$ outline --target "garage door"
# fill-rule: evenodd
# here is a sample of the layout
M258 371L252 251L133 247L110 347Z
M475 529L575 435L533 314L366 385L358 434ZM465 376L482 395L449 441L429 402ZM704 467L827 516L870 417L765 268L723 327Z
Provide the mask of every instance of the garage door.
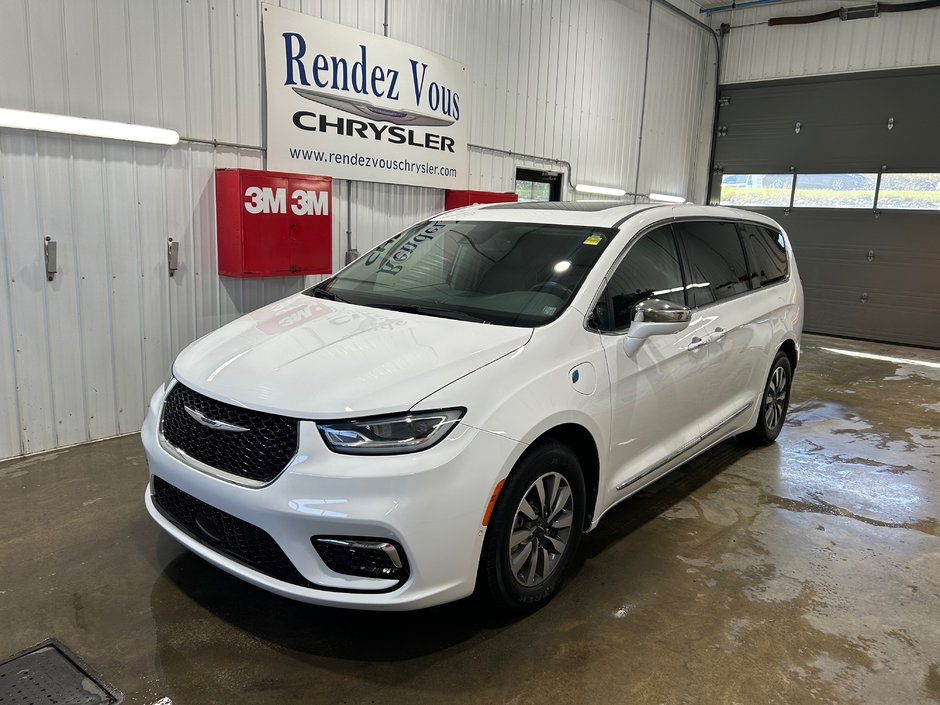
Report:
M936 347L940 347L940 144L936 117L940 112L940 69L896 71L722 86L715 153L712 202L758 210L782 222L791 237L804 283L807 331Z

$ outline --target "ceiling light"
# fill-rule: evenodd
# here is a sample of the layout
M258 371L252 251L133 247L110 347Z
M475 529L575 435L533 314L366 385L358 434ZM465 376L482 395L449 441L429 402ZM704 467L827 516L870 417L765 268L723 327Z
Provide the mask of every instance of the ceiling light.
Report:
M649 193L648 198L653 201L682 204L686 202L684 197L669 195L654 193Z
M172 130L149 126L77 117L73 116L0 108L0 128L7 128L50 132L165 145L176 145L179 141L179 134Z
M624 189L583 184L578 184L574 186L576 192L611 196L623 196L627 193Z

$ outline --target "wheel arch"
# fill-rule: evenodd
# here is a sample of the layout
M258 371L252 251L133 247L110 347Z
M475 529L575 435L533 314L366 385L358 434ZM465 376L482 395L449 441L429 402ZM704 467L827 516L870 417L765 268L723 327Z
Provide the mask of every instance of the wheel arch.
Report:
M533 441L533 445L539 441L549 439L557 441L566 445L574 452L580 462L584 479L586 492L585 503L585 530L590 527L594 517L599 490L600 474L600 458L596 441L594 437L586 427L577 423L569 422L557 425L545 431Z
M795 342L791 338L786 338L779 347L778 350L784 352L787 356L789 360L791 368L791 372L796 370L798 359L798 354Z

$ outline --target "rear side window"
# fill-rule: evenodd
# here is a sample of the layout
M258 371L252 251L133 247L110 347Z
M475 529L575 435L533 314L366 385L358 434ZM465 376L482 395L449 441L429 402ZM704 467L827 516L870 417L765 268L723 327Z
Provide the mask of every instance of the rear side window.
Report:
M749 280L744 251L735 224L728 222L704 221L700 222L680 222L675 225L676 232L681 242L687 263L686 270L690 307L698 307L735 296L749 290Z
M671 228L665 225L644 235L631 247L622 261L611 275L607 287L598 302L593 318L595 326L602 330L619 330L629 327L637 304L651 298L666 299L684 306L683 283L680 262Z
M783 280L788 276L788 258L785 241L782 234L767 228L751 224L739 224L739 229L744 240L748 253L750 267L751 283L753 288L768 286Z

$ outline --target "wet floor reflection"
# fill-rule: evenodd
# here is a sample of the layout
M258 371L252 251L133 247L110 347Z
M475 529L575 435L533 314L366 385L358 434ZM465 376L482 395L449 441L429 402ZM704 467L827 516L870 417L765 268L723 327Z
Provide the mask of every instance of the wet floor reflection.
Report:
M940 372L909 361L940 361L938 352L809 337L796 376L790 419L777 444L760 449L729 440L614 508L585 540L567 585L555 600L536 613L514 618L497 617L472 599L415 613L360 612L307 606L254 588L185 551L151 522L141 507L145 472L139 441L129 437L0 465L0 648L8 654L51 635L64 640L126 693L128 703L149 705L166 696L176 705L307 704L349 705L466 703L683 705L725 703L928 705L940 700L940 427ZM827 353L824 346L858 350L903 362Z

